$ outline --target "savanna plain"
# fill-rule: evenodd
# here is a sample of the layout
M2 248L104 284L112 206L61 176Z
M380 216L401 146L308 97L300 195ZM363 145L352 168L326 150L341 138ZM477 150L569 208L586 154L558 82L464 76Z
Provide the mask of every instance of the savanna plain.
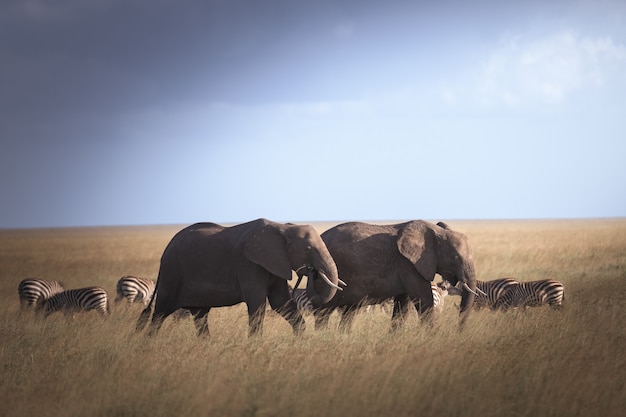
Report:
M301 337L293 337L289 324L276 314L268 312L262 337L247 338L247 316L243 305L214 309L209 313L210 339L197 339L191 319L167 320L156 338L135 333L135 323L143 306L114 305L116 281L125 274L156 278L162 250L181 226L155 226L61 229L0 230L0 415L5 416L531 416L622 416L626 407L626 344L624 325L626 318L626 219L590 220L498 221L448 221L449 226L469 236L479 280L514 277L522 281L551 278L565 283L565 303L560 311L545 307L494 313L486 310L473 312L463 332L458 331L458 297L448 297L432 328L420 323L414 310L403 329L389 333L390 317L380 310L358 313L351 334L337 332L338 316L332 316L330 330L315 332L312 316L304 316L308 327ZM71 318L58 312L45 319L20 310L16 286L25 276L59 280L69 289L99 284L109 292L112 314L105 320L92 311ZM315 224L320 233L333 224Z

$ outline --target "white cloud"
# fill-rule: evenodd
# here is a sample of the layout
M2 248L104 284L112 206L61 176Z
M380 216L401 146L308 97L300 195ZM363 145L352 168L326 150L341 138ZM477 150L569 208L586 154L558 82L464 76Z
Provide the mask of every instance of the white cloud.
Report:
M614 43L610 37L602 38L583 37L572 31L565 31L537 40L532 40L519 36L503 39L489 57L482 67L478 90L481 101L488 105L503 105L514 107L538 103L557 104L564 101L578 91L588 88L599 88L608 84L616 75L621 76L626 72L626 47Z

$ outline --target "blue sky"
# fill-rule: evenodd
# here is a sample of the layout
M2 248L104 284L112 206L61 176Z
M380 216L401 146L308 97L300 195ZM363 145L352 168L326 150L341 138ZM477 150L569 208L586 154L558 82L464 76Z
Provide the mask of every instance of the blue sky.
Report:
M261 217L284 221L626 217L626 5L622 1L530 1L522 2L452 1L267 1L73 0L55 1L4 1L0 7L0 196L0 228L189 223L198 221L241 222Z

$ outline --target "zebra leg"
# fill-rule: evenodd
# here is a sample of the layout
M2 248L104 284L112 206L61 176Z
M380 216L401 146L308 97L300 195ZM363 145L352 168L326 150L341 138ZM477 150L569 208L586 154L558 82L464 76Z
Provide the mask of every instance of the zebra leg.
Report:
M129 308L133 305L134 301L134 297L133 299L129 298L127 298L126 307Z
M512 290L507 290L504 294L499 297L493 304L492 308L490 308L494 311L501 310L505 312L512 306L513 300Z
M105 318L109 316L110 312L110 304L108 299L107 297L106 303L102 303L104 304L99 308L98 307L98 312Z

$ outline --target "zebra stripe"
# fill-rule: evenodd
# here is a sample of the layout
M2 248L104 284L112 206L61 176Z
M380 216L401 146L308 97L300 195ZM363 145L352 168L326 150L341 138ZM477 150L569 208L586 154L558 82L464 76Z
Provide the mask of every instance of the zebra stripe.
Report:
M552 307L558 307L562 306L564 295L564 287L562 283L556 280L548 279L535 281L521 282L512 287L502 296L502 308L515 307L519 307L523 308L530 307L536 307L548 304Z
M444 284L439 284L431 283L431 287L433 298L433 310L440 313L443 309L444 303L444 297L448 295L448 291Z
M147 305L155 289L156 282L150 279L132 276L124 276L117 281L116 291L117 295L114 301L118 302L125 298L128 302L129 305L135 302L142 301L144 305Z
M18 286L18 291L21 307L23 308L27 306L32 307L58 293L64 291L62 284L56 281L51 281L35 278L26 278L21 281Z
M509 278L502 278L488 281L481 281L477 280L477 287L482 293L478 291L475 297L473 307L478 310L484 307L488 307L493 310L500 308L503 301L503 297L509 289L517 285L519 283L515 279ZM448 286L447 287L449 295L462 295L462 290L456 287L451 286L448 284L443 284Z
M495 310L501 306L503 295L511 288L518 284L517 280L510 278L503 278L487 281L477 281L477 288L488 295L484 295L479 292L475 298L474 305L477 310L483 307L488 307Z
M313 312L313 307L310 301L307 296L305 288L297 288L295 289L290 289L291 293L291 298L295 303L298 310L304 312Z
M84 311L95 310L105 317L109 312L109 305L107 293L102 287L89 287L85 288L66 290L55 295L45 300L41 306L46 316L60 310L75 311Z

